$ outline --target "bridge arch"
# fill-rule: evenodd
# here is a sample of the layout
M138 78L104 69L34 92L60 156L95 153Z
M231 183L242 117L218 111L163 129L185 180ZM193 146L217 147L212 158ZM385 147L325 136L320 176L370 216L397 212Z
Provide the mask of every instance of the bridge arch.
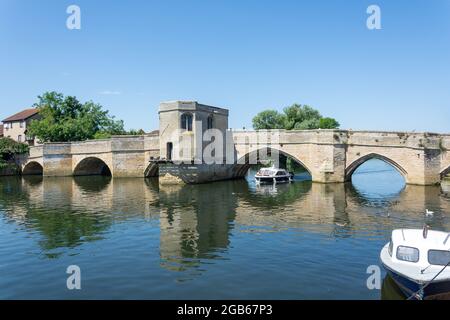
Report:
M369 160L373 159L377 159L385 162L389 164L397 170L404 178L407 183L407 177L408 173L407 172L402 166L393 160L387 157L380 154L375 153L371 153L366 155L365 155L356 160L347 167L345 171L345 181L351 181L352 176L355 171L363 164Z
M441 172L440 177L441 175L441 180L442 180L448 176L450 175L450 164L448 167Z
M150 163L146 169L144 173L144 177L146 178L153 177L157 177L159 174L159 167L157 163Z
M106 162L99 158L95 157L88 157L81 160L75 167L73 171L73 176L79 176L100 175L110 176L112 175L111 171Z
M23 168L22 171L22 175L43 175L43 167L39 162L35 161L30 161L32 162L28 162Z
M287 152L280 150L276 148L266 147L268 148L262 148L248 152L242 156L238 159L236 164L233 169L233 177L239 178L240 177L244 177L253 164L248 163L251 156L255 156L259 164L261 159L260 159L259 155L261 151L265 151L268 156L270 152L275 151L279 153L279 155L286 157L291 159L306 170L312 178L312 172L308 166L301 160L297 157Z

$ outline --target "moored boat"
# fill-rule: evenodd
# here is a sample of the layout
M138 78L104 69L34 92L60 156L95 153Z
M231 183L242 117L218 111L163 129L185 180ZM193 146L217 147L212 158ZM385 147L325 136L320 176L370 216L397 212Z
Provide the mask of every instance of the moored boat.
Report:
M257 183L285 183L293 181L293 173L288 172L287 170L273 167L269 167L271 168L261 168L255 175L256 184Z
M450 295L450 233L440 231L430 230L425 226L424 230L416 229L398 229L393 231L390 242L383 247L380 254L381 261L385 269L408 299L425 299L448 298Z

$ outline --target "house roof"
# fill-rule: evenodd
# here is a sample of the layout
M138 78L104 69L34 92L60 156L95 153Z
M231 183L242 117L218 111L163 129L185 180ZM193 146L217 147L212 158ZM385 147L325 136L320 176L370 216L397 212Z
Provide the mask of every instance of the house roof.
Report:
M19 121L28 119L29 118L33 116L39 112L39 110L35 108L30 108L32 109L26 109L7 118L2 121L4 122Z
M0 124L0 137L4 136L3 135L3 124Z

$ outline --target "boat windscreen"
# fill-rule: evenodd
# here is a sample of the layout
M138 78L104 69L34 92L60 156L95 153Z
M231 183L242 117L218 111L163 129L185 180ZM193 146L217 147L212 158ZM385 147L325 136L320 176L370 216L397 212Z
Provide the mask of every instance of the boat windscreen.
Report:
M429 250L428 253L428 262L433 265L438 265L443 266L447 265L450 261L450 251L442 250Z
M418 262L419 260L419 251L417 248L404 246L398 246L397 251L397 259L403 261L414 262Z

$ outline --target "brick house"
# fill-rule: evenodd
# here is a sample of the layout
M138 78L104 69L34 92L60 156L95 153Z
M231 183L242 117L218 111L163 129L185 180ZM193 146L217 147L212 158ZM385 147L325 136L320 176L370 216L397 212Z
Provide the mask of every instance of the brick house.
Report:
M34 108L30 109L27 109L13 115L3 120L3 136L8 137L16 141L26 143L31 146L38 144L35 138L27 134L27 127L32 120L39 119L39 111Z

